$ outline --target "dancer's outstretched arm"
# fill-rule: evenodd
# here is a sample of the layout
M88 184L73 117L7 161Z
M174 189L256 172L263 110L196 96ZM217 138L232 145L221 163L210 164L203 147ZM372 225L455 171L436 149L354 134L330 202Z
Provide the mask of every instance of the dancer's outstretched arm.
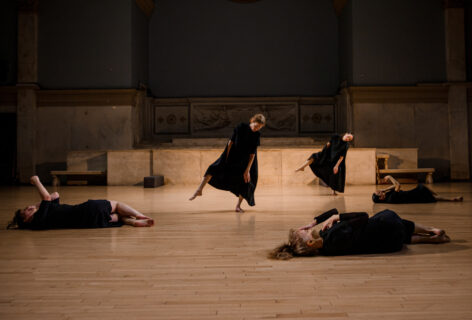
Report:
M42 184L38 176L32 176L30 179L31 184L33 184L36 188L42 200L51 201L51 196L47 190Z

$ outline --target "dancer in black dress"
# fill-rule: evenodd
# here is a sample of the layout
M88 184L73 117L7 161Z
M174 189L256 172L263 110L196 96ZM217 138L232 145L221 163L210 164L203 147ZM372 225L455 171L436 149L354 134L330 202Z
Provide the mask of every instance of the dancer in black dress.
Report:
M289 233L289 241L273 250L269 254L269 258L284 260L297 256L333 255L384 253L393 252L401 250L405 244L428 243L443 243L451 241L444 230L433 227L423 226L417 223L400 218L396 213L390 210L384 210L369 218L368 214L364 212L343 213L339 214L335 208L316 217L312 223L296 230L291 229ZM320 231L315 230L315 225L323 223Z
M383 178L385 182L391 181L392 185L387 188L378 191L372 194L372 198L373 202L378 203L400 204L413 203L431 203L439 201L462 201L463 197L461 196L449 198L447 197L441 196L422 184L418 184L414 189L406 191L401 191L401 184L391 176L389 175Z
M56 192L50 194L36 175L30 178L31 183L36 187L42 200L39 204L29 206L16 212L13 219L6 228L9 229L16 227L20 229L31 229L35 230L46 229L69 228L96 228L119 227L125 224L131 225L135 227L149 227L154 225L153 219L142 214L136 210L121 202L105 200L89 200L81 204L75 205L59 204L59 194Z
M305 162L302 166L295 170L296 172L303 171L305 167L309 165L314 174L333 190L333 195L336 195L336 191L340 192L344 192L346 171L345 160L349 146L348 142L353 140L353 135L349 133L345 133L342 137L338 135L333 135L330 141L325 146L321 152L313 153Z
M235 212L244 212L241 207L242 200L245 199L251 207L255 205L254 194L256 188L258 177L257 152L257 148L260 144L260 135L259 131L265 124L265 117L261 114L256 114L250 119L250 123L240 123L234 130L233 134L221 156L212 164L208 168L198 188L189 200L194 200L197 196L201 196L204 186L208 183L218 189L229 191L236 195L238 199Z

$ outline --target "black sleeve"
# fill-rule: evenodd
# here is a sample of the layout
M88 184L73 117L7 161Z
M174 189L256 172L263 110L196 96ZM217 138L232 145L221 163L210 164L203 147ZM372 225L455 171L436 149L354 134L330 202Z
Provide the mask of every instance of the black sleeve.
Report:
M58 197L57 199L56 199L50 202L56 204L60 204L59 199Z
M233 142L235 142L237 138L238 134L239 136L239 132L241 125L240 123L239 125L235 127L232 135L230 139Z
M340 214L340 222L346 221L348 223L354 228L358 228L358 227L363 225L366 224L369 218L368 214L364 212L354 212L350 213L344 213Z
M252 140L252 144L248 150L249 152L249 154L255 154L257 150L257 148L260 144L260 135L258 134L254 140L253 142Z
M47 223L46 223L50 206L52 202L53 201L48 201L44 200L42 201L41 201L39 209L36 211L31 222L31 228L34 229L38 230L39 229L43 229L47 228Z
M322 214L314 218L315 219L316 219L317 224L321 223L325 221L331 217L332 216L336 214L338 214L338 210L335 208L334 208L330 210L325 212Z

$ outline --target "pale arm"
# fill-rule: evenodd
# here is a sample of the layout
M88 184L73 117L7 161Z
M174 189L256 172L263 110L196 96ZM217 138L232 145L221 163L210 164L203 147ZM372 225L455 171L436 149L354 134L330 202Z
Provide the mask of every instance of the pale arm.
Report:
M333 170L334 174L337 174L339 170L339 166L344 159L344 156L341 156L334 167L333 166Z
M244 179L245 183L249 183L250 181L250 169L253 163L255 156L255 154L250 154L249 158L248 165L244 173Z
M227 143L227 148L226 159L227 161L230 151L230 150L233 144L233 141L229 140L228 145Z
M392 184L393 185L389 187L390 189L386 188L389 190L394 188L396 192L400 191L401 185L399 182L390 175L388 175L384 177L384 181L388 182L389 180Z
M47 190L42 184L38 176L32 176L30 179L31 184L32 184L37 188L38 192L39 193L42 200L51 201L51 196Z

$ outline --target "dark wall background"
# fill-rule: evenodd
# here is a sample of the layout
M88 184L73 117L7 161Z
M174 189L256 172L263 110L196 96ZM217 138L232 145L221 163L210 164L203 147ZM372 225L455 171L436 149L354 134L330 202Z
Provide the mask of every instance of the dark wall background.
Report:
M49 88L124 88L136 87L139 81L146 81L147 49L146 45L147 33L147 22L143 13L137 8L134 0L90 0L74 1L52 0L40 0L39 6L38 75L40 87Z
M465 29L466 43L465 41L466 46L467 80L468 81L472 81L472 0L467 0L465 3Z
M341 47L348 49L340 55L353 59L352 67L344 62L343 67L349 69L341 71L342 80L348 80L351 85L404 85L415 84L419 82L441 82L446 80L446 74L444 38L444 13L441 0L351 0L340 21L352 20L351 30L344 28Z
M0 3L0 77L0 85L16 85L17 81L17 0L2 0Z
M261 96L332 95L336 93L339 84L338 49L338 28L332 0L263 0L246 5L225 0L158 0L150 24L150 68L150 87L154 95L162 97L209 96Z

